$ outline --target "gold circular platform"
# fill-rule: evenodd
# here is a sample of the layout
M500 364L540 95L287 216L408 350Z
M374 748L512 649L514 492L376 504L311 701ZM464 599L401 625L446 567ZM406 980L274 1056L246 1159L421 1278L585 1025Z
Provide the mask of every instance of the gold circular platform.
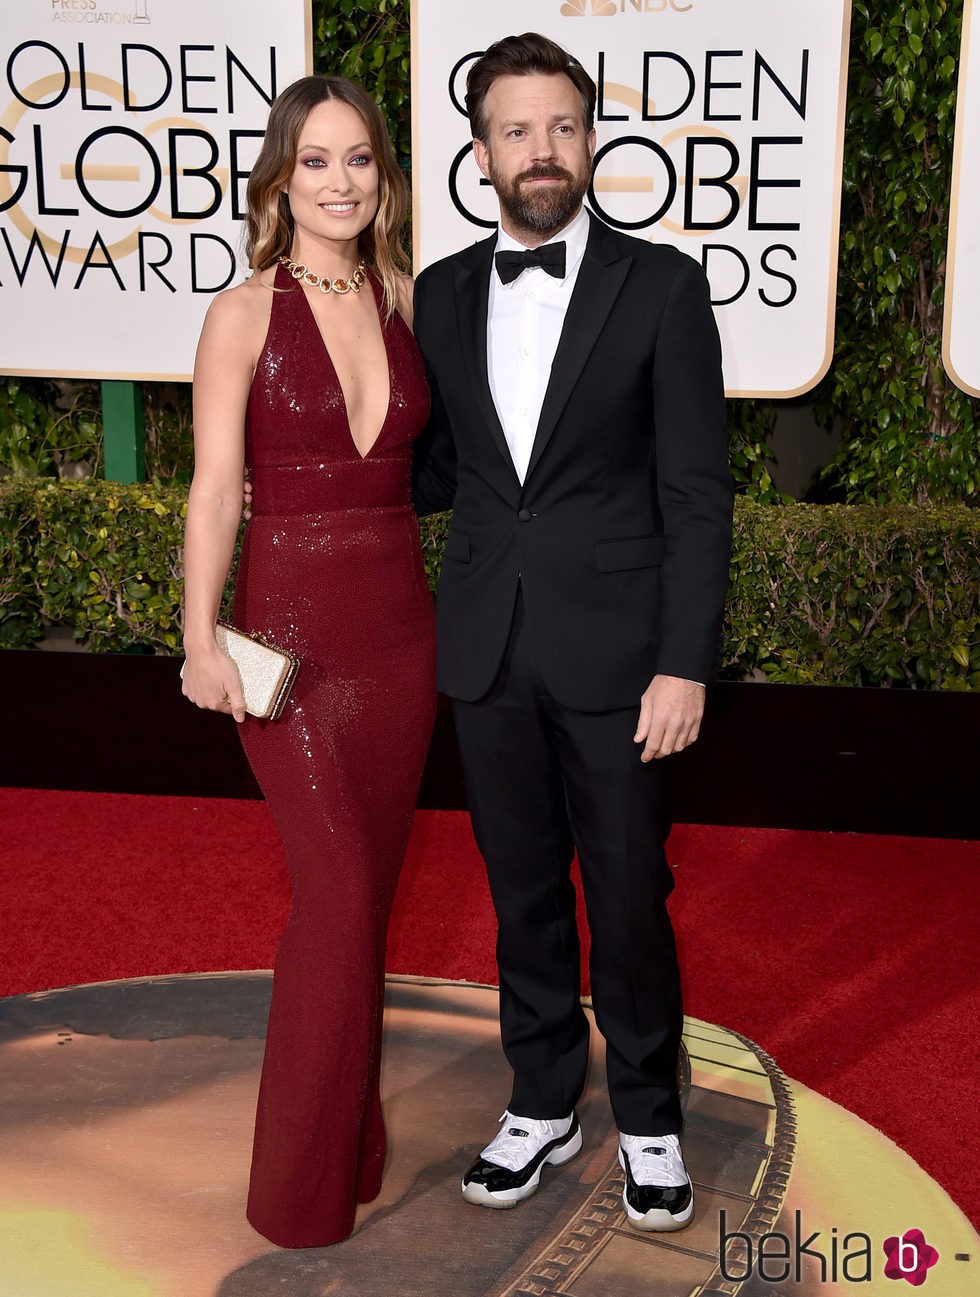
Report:
M886 1240L916 1228L940 1255L920 1289L937 1297L964 1297L977 1291L977 1234L940 1188L903 1153L860 1120L786 1078L756 1045L723 1028L688 1018L684 1041L685 1156L696 1187L696 1221L676 1235L642 1235L627 1227L620 1202L622 1181L605 1090L601 1041L596 1034L590 1083L580 1109L586 1148L570 1166L544 1175L540 1193L513 1212L490 1212L464 1204L459 1194L459 1176L492 1132L510 1086L497 1035L497 994L490 988L404 979L389 980L384 1087L391 1151L381 1198L361 1211L353 1238L333 1248L294 1252L277 1249L253 1232L243 1218L252 1122L271 981L266 972L139 979L0 1000L0 1294L4 1297L531 1297L807 1297L849 1291L900 1297L906 1289L885 1276Z

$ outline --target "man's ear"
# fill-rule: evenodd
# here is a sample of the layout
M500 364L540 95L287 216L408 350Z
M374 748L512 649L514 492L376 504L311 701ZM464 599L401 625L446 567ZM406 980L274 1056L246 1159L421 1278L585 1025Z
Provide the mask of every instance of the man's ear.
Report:
M485 178L489 179L489 151L484 143L478 139L474 139L472 143L475 160L479 169Z

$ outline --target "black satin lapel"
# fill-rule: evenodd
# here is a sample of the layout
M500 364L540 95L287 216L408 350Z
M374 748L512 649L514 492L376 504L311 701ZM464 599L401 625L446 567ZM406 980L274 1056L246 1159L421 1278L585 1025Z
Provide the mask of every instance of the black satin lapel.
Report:
M542 407L526 478L533 472L569 399L572 390L609 316L632 262L632 258L627 256L609 261L591 242L586 251L569 305Z
M468 263L457 264L455 271L455 292L457 319L469 383L477 413L483 418L495 443L508 464L513 470L513 462L492 397L488 378L487 342L489 287L494 239L479 246L479 256Z

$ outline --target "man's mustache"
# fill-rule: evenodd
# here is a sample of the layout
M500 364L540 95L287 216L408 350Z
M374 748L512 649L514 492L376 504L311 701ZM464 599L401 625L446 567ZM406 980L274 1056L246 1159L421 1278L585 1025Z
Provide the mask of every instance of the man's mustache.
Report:
M549 179L557 179L572 183L574 178L570 172L556 165L538 164L517 175L515 183L519 184L526 180Z

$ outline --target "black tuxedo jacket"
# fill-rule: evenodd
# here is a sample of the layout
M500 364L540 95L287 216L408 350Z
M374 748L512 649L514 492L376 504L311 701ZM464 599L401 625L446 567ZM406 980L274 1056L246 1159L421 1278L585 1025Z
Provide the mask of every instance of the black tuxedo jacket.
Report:
M593 712L634 706L656 672L706 682L715 671L729 560L732 507L719 342L704 276L698 263L674 249L621 235L592 218L589 238L555 357L524 484L517 476L491 396L487 360L488 293L496 235L434 265L420 274L415 291L415 328L432 391L432 417L415 450L415 504L421 515L453 507L437 602L439 689L451 696L473 702L489 690L501 662L520 580L527 623L544 681L559 703Z

